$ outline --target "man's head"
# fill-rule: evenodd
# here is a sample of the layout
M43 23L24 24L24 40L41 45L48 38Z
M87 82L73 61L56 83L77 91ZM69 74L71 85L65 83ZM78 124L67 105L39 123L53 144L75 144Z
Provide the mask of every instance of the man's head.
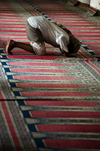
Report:
M79 41L78 42L74 43L76 42L72 43L70 42L67 47L68 47L68 48L69 53L77 53L77 52L80 48L81 45Z
M68 47L68 51L69 53L73 53L73 51L74 45L71 43L69 43L67 47Z
M81 44L79 40L75 37L73 36L75 35L69 34L70 40L70 42L68 46L69 53L77 53L77 52L80 48Z

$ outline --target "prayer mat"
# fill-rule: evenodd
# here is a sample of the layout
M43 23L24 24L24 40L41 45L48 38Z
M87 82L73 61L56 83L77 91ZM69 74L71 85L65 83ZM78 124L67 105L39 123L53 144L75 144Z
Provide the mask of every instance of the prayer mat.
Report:
M20 151L63 151L61 150L68 151L85 151L83 150L92 151L99 151L100 149L100 127L99 129L100 121L100 101L96 100L91 101L77 100L76 101L72 100L67 101L55 100L56 101L48 100L37 100L32 101L30 100L25 101L19 100L21 101L0 101L0 151L15 151L13 150Z
M59 60L49 60L27 59L9 59L2 59L0 60L1 66L1 93L5 99L10 99L10 96L15 99L51 99L56 100L54 99L60 100L58 99L64 100L68 99L69 101L70 99L77 100L99 100L100 98L100 85L98 81L100 80L100 66L95 59L75 59L71 58L73 59Z
M96 13L97 11L98 10L90 6L89 9L85 15L86 16L90 17L88 16L94 16Z
M76 3L77 5L78 0L68 0L68 4L74 6Z
M0 51L1 55L0 58L0 151L85 151L100 151L100 86L100 35L100 17L84 17L85 11L77 7L68 4L64 1L48 0L3 0L0 4ZM28 43L26 36L25 29L26 18L33 15L34 16L42 15L51 21L56 21L63 24L65 26L81 41L81 47L76 57L71 57L65 58L58 49L46 44L47 54L44 56L36 56L23 50L16 48L12 51L13 55L6 54L5 49L7 39L12 39Z

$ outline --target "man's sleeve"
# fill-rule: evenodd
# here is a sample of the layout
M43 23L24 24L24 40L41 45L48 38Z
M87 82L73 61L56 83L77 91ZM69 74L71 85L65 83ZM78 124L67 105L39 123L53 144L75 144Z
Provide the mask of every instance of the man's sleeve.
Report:
M68 52L68 47L67 47L69 43L69 38L68 38L64 36L61 37L60 36L58 42L60 46L60 49L65 51Z

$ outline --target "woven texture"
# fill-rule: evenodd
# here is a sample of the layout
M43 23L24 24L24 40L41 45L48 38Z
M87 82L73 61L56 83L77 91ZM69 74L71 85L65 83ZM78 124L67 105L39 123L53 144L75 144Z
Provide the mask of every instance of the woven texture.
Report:
M100 151L100 62L100 18L87 16L85 11L77 7L73 6L72 2L68 3L66 1L46 0L3 0L0 4L0 50L1 54L0 59L0 127L0 151L66 151ZM51 21L56 21L62 24L69 29L73 33L75 37L79 39L81 43L81 47L76 57L65 58L60 52L58 48L55 48L48 44L46 44L46 48L47 52L45 56L37 56L15 47L13 51L13 55L9 55L5 53L6 41L8 39L12 39L28 43L25 31L26 18L33 15L37 16L42 15Z

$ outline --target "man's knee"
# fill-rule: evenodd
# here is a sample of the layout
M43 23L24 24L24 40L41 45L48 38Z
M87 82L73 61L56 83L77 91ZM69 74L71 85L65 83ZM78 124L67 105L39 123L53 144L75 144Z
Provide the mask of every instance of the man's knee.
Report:
M44 51L36 51L35 54L39 56L44 56L46 53L46 51L42 50Z
M45 45L44 43L32 42L30 43L33 48L36 55L41 56L42 56L46 54L46 50Z

